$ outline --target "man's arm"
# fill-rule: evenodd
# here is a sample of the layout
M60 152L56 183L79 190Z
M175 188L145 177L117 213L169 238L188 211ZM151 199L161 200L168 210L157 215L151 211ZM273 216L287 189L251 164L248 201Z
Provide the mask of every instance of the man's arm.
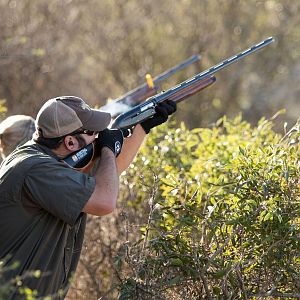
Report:
M153 117L139 124L137 124L133 132L133 135L129 138L125 138L122 150L120 154L117 158L118 173L121 174L131 163L138 152L142 144L145 137L150 131L154 127L166 122L170 115L176 111L176 103L167 99L164 103L157 105L155 109L155 113Z
M107 147L102 148L100 157L96 167L93 172L96 182L95 188L90 198L87 202L82 211L89 214L100 216L111 213L116 207L119 188L119 176L131 163L138 152L146 134L141 126L137 125L131 137L125 139L122 147L122 151L116 159L115 154Z
M131 136L123 141L122 135L120 130L106 130L99 134L99 145L101 148L101 154L99 158L99 162L95 169L94 174L96 181L96 187L87 203L83 209L84 212L99 216L107 214L113 211L116 206L119 187L119 175L130 165L140 148L146 135L150 132L151 129L165 122L171 114L176 111L176 103L171 101L167 101L164 103L160 103L156 108L156 112L153 118L147 120L141 124L137 124ZM120 142L120 146L116 151L116 142Z
M116 159L117 164L118 174L120 174L127 169L130 164L134 159L140 148L145 138L146 134L144 130L139 123L135 128L132 135L128 138L124 139L124 143L120 154Z
M103 147L101 151L101 155L99 163L95 171L94 175L96 182L95 188L91 196L84 207L82 211L89 214L100 216L105 215L110 213L114 210L116 206L119 188L119 178L115 155L108 147Z

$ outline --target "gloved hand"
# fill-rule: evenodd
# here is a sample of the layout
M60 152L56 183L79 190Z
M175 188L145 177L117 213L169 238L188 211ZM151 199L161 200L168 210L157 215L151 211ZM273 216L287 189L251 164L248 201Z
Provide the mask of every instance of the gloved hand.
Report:
M152 118L150 118L145 121L141 123L140 123L146 134L150 133L151 128L155 127L167 121L168 117L176 111L177 107L176 102L169 100L167 100L163 102L158 104L155 109L156 111Z
M99 132L98 136L95 141L95 147L98 153L99 152L100 152L103 147L107 147L112 150L116 157L120 154L122 147L124 138L123 135L122 131L118 129L106 129L104 130Z

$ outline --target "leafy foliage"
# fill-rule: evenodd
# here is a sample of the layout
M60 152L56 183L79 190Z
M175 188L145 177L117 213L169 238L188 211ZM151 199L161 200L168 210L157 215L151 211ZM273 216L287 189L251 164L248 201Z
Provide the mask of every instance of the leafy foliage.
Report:
M290 295L300 294L300 286L298 276L300 270L299 249L299 215L300 211L299 194L299 123L283 136L274 132L272 120L261 119L256 127L252 127L239 116L229 121L225 116L219 120L213 128L187 130L183 124L178 128L162 126L150 135L146 145L125 176L122 196L132 208L132 214L137 214L145 199L149 199L149 218L142 218L141 236L125 244L128 249L119 259L124 258L128 264L119 267L121 282L119 299L244 299L267 296L286 297ZM162 138L167 130L168 134Z
M19 262L15 261L11 265L7 265L7 258L0 260L0 300L8 299L12 297L20 299L29 300L48 300L57 299L57 297L64 297L66 291L60 289L55 294L43 296L40 296L37 290L28 288L25 283L28 278L33 279L39 280L39 278L43 275L40 270L30 271L25 271L23 275L19 275L9 280L6 279L6 273L11 271L18 267Z

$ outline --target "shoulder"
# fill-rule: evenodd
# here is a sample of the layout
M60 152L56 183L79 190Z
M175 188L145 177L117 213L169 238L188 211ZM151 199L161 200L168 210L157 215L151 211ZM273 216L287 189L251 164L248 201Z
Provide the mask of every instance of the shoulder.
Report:
M17 168L22 167L27 169L40 166L50 165L54 165L58 166L65 167L63 163L53 154L52 154L50 149L46 149L31 141L14 150L3 162L1 168Z

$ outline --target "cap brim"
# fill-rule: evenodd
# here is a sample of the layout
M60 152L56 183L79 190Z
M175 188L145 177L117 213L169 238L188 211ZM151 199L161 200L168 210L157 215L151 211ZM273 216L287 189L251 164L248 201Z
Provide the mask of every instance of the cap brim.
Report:
M107 128L109 125L111 121L111 117L110 113L99 110L93 109L91 109L92 114L88 121L84 122L83 124L83 128L87 130L96 131L101 131Z

